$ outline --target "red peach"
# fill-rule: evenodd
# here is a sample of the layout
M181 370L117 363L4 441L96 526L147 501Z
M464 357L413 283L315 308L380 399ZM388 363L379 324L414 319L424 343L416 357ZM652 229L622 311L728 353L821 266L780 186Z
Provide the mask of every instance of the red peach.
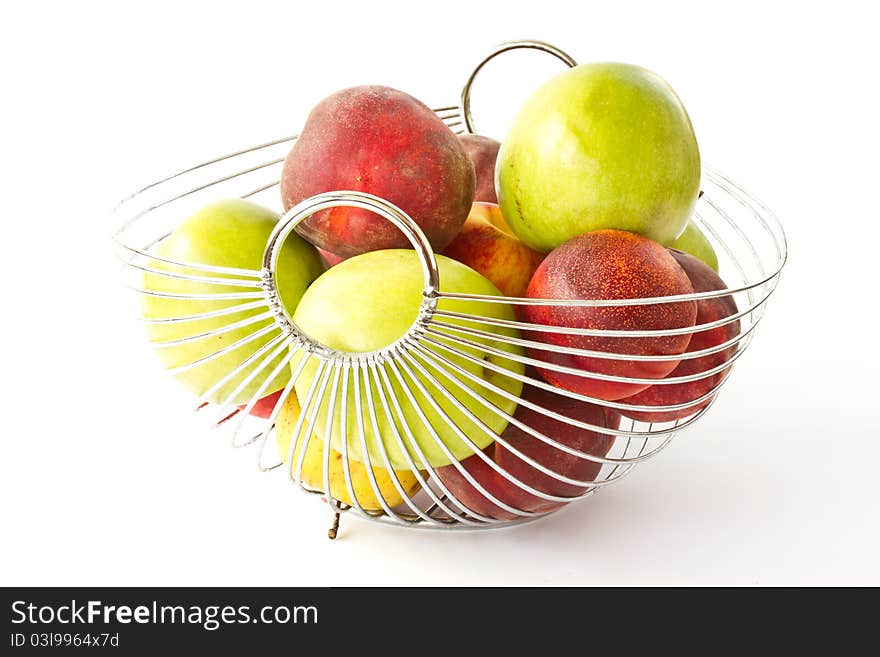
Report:
M524 297L529 281L545 255L528 247L512 234L497 204L475 202L461 232L443 252L447 256L466 264L490 280L506 297Z
M281 193L285 210L313 195L327 191L350 190L372 193L397 205L420 226L436 251L442 251L458 233L470 210L475 186L475 175L471 161L455 134L424 104L401 91L381 86L361 86L342 90L324 99L312 110L301 133L286 158L281 177ZM296 230L318 247L341 257L348 257L372 250L409 247L410 243L400 230L388 221L367 210L349 207L337 207L316 213L300 224Z

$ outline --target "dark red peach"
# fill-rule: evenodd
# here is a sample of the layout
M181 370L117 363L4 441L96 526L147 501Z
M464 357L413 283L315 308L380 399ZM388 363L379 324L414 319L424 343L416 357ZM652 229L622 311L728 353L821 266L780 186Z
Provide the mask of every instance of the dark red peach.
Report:
M474 165L476 177L476 185L474 197L474 201L497 203L497 197L495 187L495 166L500 146L499 142L485 136L472 134L463 134L458 137Z

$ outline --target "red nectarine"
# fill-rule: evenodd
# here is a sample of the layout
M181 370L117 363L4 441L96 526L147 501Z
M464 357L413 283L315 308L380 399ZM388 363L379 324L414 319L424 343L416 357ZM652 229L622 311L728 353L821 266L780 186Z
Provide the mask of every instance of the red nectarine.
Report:
M528 287L528 296L535 299L628 299L660 297L693 293L693 288L685 272L668 251L656 242L633 233L616 230L600 230L584 234L565 242L549 254L535 273ZM694 326L698 306L692 301L623 306L578 306L540 305L518 306L518 312L524 321L542 325L602 330L666 330ZM551 330L533 332L533 340L552 345L618 354L675 356L685 351L690 340L690 334L665 336L629 337L568 335ZM652 361L616 359L558 353L533 347L529 352L533 358L591 373L649 379L662 379L678 365L679 359ZM544 380L566 389L603 400L615 400L632 395L648 387L647 383L617 382L539 368Z
M729 368L725 368L719 372L691 382L670 384L657 384L621 401L635 405L655 406L680 404L695 400L708 393L721 382ZM727 286L714 270L696 257L674 249L668 250L687 274L696 292L724 290ZM719 367L732 358L736 351L736 346L731 346L723 350L696 358L682 359L677 367L669 374L669 378L695 374ZM722 326L693 333L687 352L694 352L710 348L727 342L739 334L740 321L736 320ZM732 296L698 300L696 326L721 320L737 313L737 305ZM697 412L711 401L712 397L698 404L676 411L622 411L627 417L648 422L665 422L684 418Z
M508 444L543 466L562 476L586 482L595 480L603 465L563 451L544 442L512 423L500 435ZM513 416L525 425L566 446L594 456L606 457L614 442L614 436L576 427L533 410L521 404ZM476 454L462 461L461 466L483 487L502 502L523 511L547 512L560 507L563 503L543 499L525 491L508 480ZM498 441L484 451L498 465L519 481L548 494L566 497L574 497L583 493L587 488L563 482L539 470L516 455ZM568 418L601 427L617 428L620 416L600 406L571 399L563 395L527 385L522 394L523 399ZM496 519L512 519L521 517L496 505L465 479L454 464L437 469L437 475L463 505L473 512Z

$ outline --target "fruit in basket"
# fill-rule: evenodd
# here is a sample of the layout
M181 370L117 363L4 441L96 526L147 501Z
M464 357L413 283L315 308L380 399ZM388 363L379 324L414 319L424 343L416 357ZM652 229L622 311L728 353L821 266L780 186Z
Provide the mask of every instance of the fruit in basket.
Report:
M554 77L537 90L521 108L499 152L497 164L497 193L502 210L517 237L533 248L546 252L581 233L606 228L634 231L666 245L675 239L684 229L696 201L700 182L700 154L689 117L672 88L660 76L638 66L616 63L581 64Z
M345 352L366 353L384 348L405 335L417 318L424 296L422 266L416 251L397 249L372 252L348 259L323 273L307 290L294 315L295 322L308 335L326 345ZM423 412L454 459L462 460L474 451L449 427L405 372L407 366L426 388L429 395L479 449L489 444L493 439L463 413L405 357L395 361L416 402L411 403L390 366L385 368L408 425L429 464L435 468L451 461L418 416ZM383 442L393 468L412 469L393 432L400 422L389 423L374 379L370 386L379 431L374 429L360 371L352 369L347 391L347 425L349 455L358 460L364 460L358 425L354 381L359 384L366 441L372 462L382 462ZM513 395L518 395L523 384L503 372L521 373L525 367L502 356L488 354L483 348L455 346L461 353L448 353L423 341L424 347L439 354L481 381L486 381ZM470 267L438 254L441 291L499 296L497 288ZM428 364L418 352L410 348L408 353L468 409L495 432L502 432L507 422L450 381L435 365ZM440 298L437 309L504 320L516 319L509 304ZM470 341L514 355L520 355L521 349L501 340L505 337L519 337L517 330L482 324L478 327L498 338L467 336ZM458 373L451 373L455 380L507 413L512 413L517 404ZM294 387L303 403L318 368L318 359L310 358ZM324 439L330 394L324 395L315 430ZM330 445L341 452L342 438L341 421L335 419ZM444 317L446 323L474 327L473 322ZM502 374L480 364L484 360L501 369ZM422 467L422 460L411 451L416 467ZM337 402L334 414L339 415L341 402ZM400 436L409 450L408 437ZM386 393L392 415L396 413ZM430 337L445 342L444 338L434 335Z
M412 471L396 471L392 474L385 468L374 466L372 470L378 492L389 507L397 506L404 501L394 482L394 476L401 488L411 497L421 486ZM296 424L301 412L301 407L295 393L291 393L285 401L279 412L276 428L276 440L279 456L286 464ZM301 474L303 485L314 490L324 490L324 441L314 433L307 445ZM352 492L362 507L369 511L381 511L383 507L372 484L366 466L362 463L350 459L349 466ZM341 452L330 449L328 474L331 495L342 503L350 505L354 503L345 479L345 465ZM290 467L293 472L297 466L305 440L303 436L296 445Z
M351 190L374 194L396 204L420 226L436 251L442 251L458 233L468 214L473 198L476 177L471 161L455 134L423 103L403 92L383 86L359 86L336 92L322 101L313 109L285 161L281 178L281 192L285 210L314 194L339 190ZM350 207L337 207L316 213L299 225L297 231L315 245L342 258L373 250L411 247L410 242L392 223L367 210Z
M596 479L603 464L583 459L548 445L516 426L509 425L503 436L511 446L549 469L573 479L588 482ZM564 422L548 417L543 413L521 406L517 410L516 417L528 426L567 446L598 457L606 457L614 442L614 435L601 433L572 426ZM546 409L575 420L610 429L617 429L620 418L616 411L586 402L571 399L554 392L531 387L525 398ZM584 493L586 487L559 481L551 476L536 469L503 445L495 443L495 459L498 464L519 479L546 493L570 497ZM548 507L548 501L541 501L540 508ZM549 503L552 509L558 503Z
M186 263L247 269L259 272L267 240L279 218L278 214L249 201L231 198L207 205L182 222L153 252L156 256ZM156 296L148 292L164 295L260 294L259 288L249 285L259 280L152 260L148 266L163 273L146 272L143 277L142 315L145 319L159 320L205 314L259 301L259 296L243 299L182 298L175 296ZM193 363L231 346L274 322L269 318L201 338L197 336L242 322L266 312L266 307L261 306L204 319L147 323L149 339L156 343L157 352L164 366L170 369ZM280 297L291 312L310 283L324 270L315 248L296 235L291 235L281 247L277 269L277 280ZM268 342L277 332L272 332L242 344L229 352L178 373L175 377L195 394L202 395ZM230 399L231 403L246 404L282 359L280 354L247 385ZM209 398L212 402L223 402L256 367L253 362L244 371L214 391ZM282 388L289 379L289 372L284 367L265 389L266 394ZM247 282L247 286L175 277L180 275ZM197 338L192 341L173 343L187 338Z
M544 254L533 250L524 244L512 234L498 206L493 203L474 202L471 212L460 233L445 250L444 254L469 266L488 278L506 297L524 297L531 276L544 258Z
M497 203L497 197L495 187L495 169L500 143L493 139L481 135L471 134L463 134L458 137L474 165L476 177L476 185L474 197L474 201Z
M630 404L651 406L674 405L696 400L710 392L724 379L729 367L716 373L694 381L666 385L657 384L621 401ZM727 289L726 283L707 265L693 256L670 248L670 253L684 270L697 293ZM721 351L691 359L683 359L667 378L686 376L708 371L722 366L735 355L737 347L733 345ZM740 333L740 323L738 319L729 324L693 333L686 352L695 352L721 345L735 338ZM737 313L737 304L732 296L698 300L696 326L721 320ZM620 411L628 417L647 422L661 422L672 421L692 415L710 403L712 397L691 407L675 411Z
M334 266L340 262L346 259L329 252L322 249L317 249L326 264L328 268Z
M717 273L718 269L718 261L716 252L705 235L695 223L692 219L688 223L683 233L674 241L668 247L690 254L706 264Z
M250 411L250 415L266 419L270 417L274 408L280 397L283 390L279 389L268 395L261 397L253 406ZM248 404L239 404L239 409L244 410Z
M667 250L652 240L626 231L602 230L584 234L563 244L548 255L538 269L529 284L527 296L536 299L599 299L604 300L649 298L693 293L693 288L684 270ZM613 306L579 306L549 305L519 306L518 311L523 321L543 325L598 330L666 330L694 326L698 305L693 301ZM619 354L675 356L684 352L690 340L690 334L665 336L633 337L570 335L550 330L530 332L530 339L553 346ZM679 359L652 361L607 358L554 352L532 347L529 355L536 359L585 372L622 377L662 379L678 365ZM542 377L549 382L565 389L603 400L614 400L632 395L648 387L647 383L618 382L539 367Z
M585 482L594 481L599 474L603 464L581 458L551 446L511 423L500 436L513 447L543 466L563 476ZM576 427L533 410L521 404L513 417L530 428L568 447L598 457L606 457L614 442L614 436ZM510 481L475 454L461 462L461 466L485 489L501 501L522 511L547 512L565 504L534 496ZM522 399L571 419L610 429L617 429L619 417L615 412L597 405L571 399L557 393L526 385ZM530 465L497 441L486 450L486 455L519 481L545 493L558 496L572 497L582 494L588 488L560 481ZM438 469L437 476L468 510L496 519L513 519L519 516L498 506L465 479L455 465L451 464Z

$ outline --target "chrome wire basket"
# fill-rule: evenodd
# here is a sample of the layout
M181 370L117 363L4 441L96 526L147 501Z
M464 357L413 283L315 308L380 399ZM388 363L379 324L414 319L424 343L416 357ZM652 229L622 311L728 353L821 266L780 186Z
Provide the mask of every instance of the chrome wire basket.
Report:
M335 513L334 538L340 512L350 510L372 520L425 528L470 529L507 526L543 516L620 478L667 446L676 432L696 422L709 409L752 337L786 260L786 240L780 223L766 206L719 171L704 167L701 195L692 218L714 246L727 288L671 297L612 300L548 300L443 292L438 262L425 235L409 216L390 202L365 193L341 191L315 195L285 212L266 243L262 269L244 269L183 262L157 255L155 249L184 217L212 200L239 196L276 209L281 202L277 187L284 158L297 136L290 136L214 159L149 184L121 202L116 211L120 226L113 239L133 289L146 297L169 297L191 305L191 313L146 317L148 328L172 326L186 335L152 340L159 351L194 343L217 344L198 358L170 369L175 376L237 355L236 363L196 401L215 425L229 429L233 446L255 445L260 469L271 470L287 464L288 475L302 489L322 495ZM419 256L424 277L421 306L415 321L403 337L378 351L355 353L334 351L298 328L277 294L276 271L280 248L297 225L318 211L339 206L367 208L400 228ZM720 298L736 301L730 315L688 328L628 331L542 325L500 316L493 307L561 306L594 308L695 302ZM671 385L710 380L701 395L681 403L658 406L599 399L551 385L535 369L617 383ZM709 330L731 326L730 338L708 348L677 355L638 355L560 345L540 339L542 334L611 338L655 338ZM554 362L547 354L615 361L675 361L721 355L709 369L663 379L645 379L585 370ZM515 48L534 48L551 54L573 67L573 58L543 42L520 41L502 45L482 61L467 80L459 105L434 110L455 133L474 132L469 90L477 74L491 58ZM199 286L199 292L157 292L143 284L146 275L166 277ZM325 437L316 476L303 477L310 441L318 441ZM287 442L280 451L266 446L276 442L279 424L292 398L302 410L286 419ZM286 371L290 374L280 391L269 388ZM651 412L671 415L669 421L648 421ZM223 337L244 328L248 334L232 341ZM205 321L223 323L204 331Z

